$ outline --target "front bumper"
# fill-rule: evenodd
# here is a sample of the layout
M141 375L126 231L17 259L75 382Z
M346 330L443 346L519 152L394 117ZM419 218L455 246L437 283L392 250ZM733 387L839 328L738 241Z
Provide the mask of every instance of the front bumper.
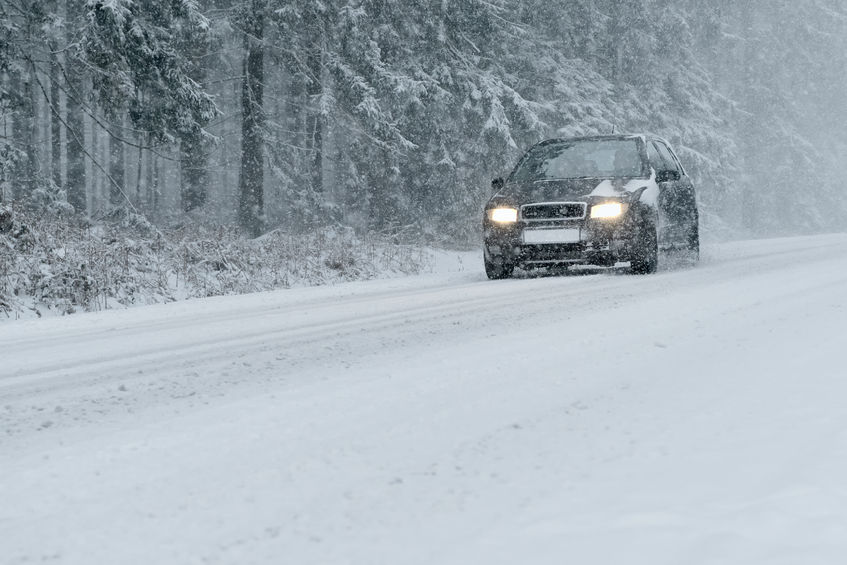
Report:
M524 235L525 230L543 229L520 221L512 225L502 226L488 222L484 223L484 238L486 259L491 262L507 264L523 268L532 268L563 265L574 265L578 264L604 266L612 266L619 261L628 261L632 254L634 235L633 231L628 224L621 222L600 222L588 220L559 223L556 227L579 230L579 242L565 243L546 243L542 244L526 243Z

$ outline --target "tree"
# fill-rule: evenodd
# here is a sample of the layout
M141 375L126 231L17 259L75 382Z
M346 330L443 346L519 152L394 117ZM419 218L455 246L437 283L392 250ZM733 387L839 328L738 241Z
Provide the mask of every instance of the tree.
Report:
M183 212L189 212L203 206L208 198L208 176L207 171L209 150L214 141L204 128L206 122L192 122L179 132L180 158L180 167L182 184L180 193ZM176 51L184 61L187 75L202 88L213 60L210 51L213 39L207 21L200 26L179 26L176 30Z
M244 51L241 99L242 119L242 131L241 170L239 184L239 221L243 229L253 237L260 235L264 228L264 41L266 10L264 0L252 0L248 5L248 10L241 15L240 22L242 28Z
M44 24L46 17L43 3L37 0L16 5L2 3L0 14L4 19L6 39L0 42L0 71L6 75L0 94L0 107L7 122L11 122L11 142L5 141L1 152L5 181L11 197L23 199L29 197L37 183L38 168L35 141L36 122L35 67L31 56L26 56L27 51L36 44L40 26Z
M732 2L728 0L446 0L412 3L401 0L293 0L273 6L261 1L211 0L0 0L0 96L2 197L21 197L63 183L70 201L81 210L102 208L101 188L108 177L112 207L127 199L123 183L158 187L148 197L223 220L233 214L250 235L276 225L302 231L333 223L410 236L476 237L479 207L487 196L490 177L504 173L526 147L544 137L645 130L670 138L696 180L706 229L743 229L765 233L838 228L847 211L840 189L847 135L833 125L847 113L843 92L847 66L847 10L839 0ZM772 200L754 201L751 183L767 184ZM48 109L51 118L49 142L36 134ZM38 158L52 156L52 183ZM138 156L138 168L124 168L129 155Z
M66 0L66 10L67 18L65 43L68 47L64 66L61 71L67 102L67 109L65 118L66 132L66 153L67 157L66 178L66 191L68 203L78 212L85 213L87 209L87 194L85 161L86 157L84 116L87 109L86 102L88 86L88 77L85 71L86 57L81 45L80 30L86 30L85 21L85 3L81 0Z
M118 0L110 3L100 2L89 3L88 21L81 38L86 62L97 71L92 80L101 107L113 118L127 111L132 124L139 130L140 148L150 151L163 144L184 140L182 163L189 162L188 187L196 186L202 176L192 164L202 160L203 142L208 135L204 128L219 111L210 96L192 76L193 66L179 50L180 41L187 37L197 43L202 43L208 30L208 21L193 3L176 0L168 2ZM198 205L201 197L189 187L187 199L193 205ZM110 131L113 141L124 143L130 142ZM111 184L117 189L118 181Z

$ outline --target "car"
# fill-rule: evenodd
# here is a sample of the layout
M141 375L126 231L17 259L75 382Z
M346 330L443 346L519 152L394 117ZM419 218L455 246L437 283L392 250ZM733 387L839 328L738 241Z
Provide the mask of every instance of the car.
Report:
M661 255L676 250L682 252L695 263L699 257L699 216L694 185L668 142L659 137L643 134L628 134L550 139L534 145L523 156L507 178L498 178L491 182L494 194L486 204L483 217L484 261L487 276L492 279L510 278L516 268L527 269L581 265L608 267L628 262L630 273L648 274L656 271Z

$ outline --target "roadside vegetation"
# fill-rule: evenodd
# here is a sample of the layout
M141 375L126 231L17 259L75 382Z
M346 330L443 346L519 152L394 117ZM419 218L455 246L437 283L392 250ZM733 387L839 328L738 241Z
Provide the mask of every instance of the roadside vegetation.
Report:
M297 234L274 230L257 239L247 239L235 228L189 223L163 229L150 224L144 217L118 208L108 217L84 221L55 209L46 212L0 206L0 321L167 302L183 299L216 296L418 273L430 268L430 257L423 248L402 243L398 239L376 235L360 236L341 228Z

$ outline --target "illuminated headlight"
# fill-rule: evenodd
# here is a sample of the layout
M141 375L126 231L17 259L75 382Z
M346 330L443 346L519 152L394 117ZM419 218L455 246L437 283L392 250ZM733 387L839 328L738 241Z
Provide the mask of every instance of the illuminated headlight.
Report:
M518 213L517 209L501 207L489 210L488 214L491 221L498 223L515 223L517 220Z
M622 204L617 202L610 203L605 203L592 206L590 214L591 218L616 218L622 215L623 209Z

